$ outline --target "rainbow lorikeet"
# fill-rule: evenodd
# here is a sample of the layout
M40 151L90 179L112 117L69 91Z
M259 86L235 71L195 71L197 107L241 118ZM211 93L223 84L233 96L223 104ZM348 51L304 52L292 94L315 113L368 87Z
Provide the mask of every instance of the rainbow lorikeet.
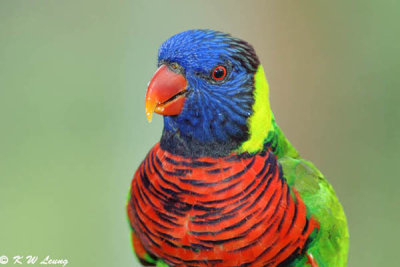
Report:
M150 151L134 175L127 207L135 253L144 265L176 266L346 266L348 246L348 229L345 215L332 187L317 168L310 162L302 158L286 138L276 123L269 104L269 88L260 62L252 46L246 42L225 33L209 30L190 30L173 36L161 45L158 55L158 68L148 86L145 105L147 118L150 122L154 112L164 115L164 127L161 139Z

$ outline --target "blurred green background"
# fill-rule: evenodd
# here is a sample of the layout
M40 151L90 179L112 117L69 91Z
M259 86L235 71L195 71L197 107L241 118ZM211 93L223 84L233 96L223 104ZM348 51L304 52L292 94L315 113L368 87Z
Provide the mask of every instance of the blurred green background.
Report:
M69 259L69 266L125 267L138 265L132 253L125 211L125 202L133 173L150 148L161 137L162 121L159 115L152 124L147 124L144 112L144 96L147 83L156 69L157 47L172 34L192 28L210 28L228 32L253 44L262 60L271 88L271 103L278 123L303 156L313 161L333 184L348 216L351 238L349 266L397 266L400 231L399 192L400 178L398 172L400 141L400 70L400 2L396 1L177 1L146 1L0 0L0 255L35 255Z

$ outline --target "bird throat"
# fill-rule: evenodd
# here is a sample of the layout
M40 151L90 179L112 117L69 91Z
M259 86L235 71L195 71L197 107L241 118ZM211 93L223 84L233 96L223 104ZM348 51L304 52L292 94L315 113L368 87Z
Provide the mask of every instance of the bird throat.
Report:
M187 157L194 158L207 156L216 158L226 156L230 154L239 147L243 140L231 139L224 142L213 141L207 142L202 141L182 135L179 131L169 131L164 129L160 143L161 148L173 154L182 156Z

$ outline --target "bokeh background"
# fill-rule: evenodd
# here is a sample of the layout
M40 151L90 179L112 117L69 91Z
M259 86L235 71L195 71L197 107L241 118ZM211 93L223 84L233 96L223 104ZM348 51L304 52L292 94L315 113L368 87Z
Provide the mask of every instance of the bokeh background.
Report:
M163 122L159 116L149 125L144 115L144 96L147 83L156 69L157 47L172 34L192 28L210 28L228 32L253 44L262 60L271 88L271 103L278 123L303 156L313 161L332 183L347 213L352 238L348 266L398 266L400 210L399 206L400 90L400 1L384 1L161 1L0 0L0 256L31 255L67 258L70 266L124 267L139 266L132 254L125 212L125 203L132 175L150 148L160 137Z

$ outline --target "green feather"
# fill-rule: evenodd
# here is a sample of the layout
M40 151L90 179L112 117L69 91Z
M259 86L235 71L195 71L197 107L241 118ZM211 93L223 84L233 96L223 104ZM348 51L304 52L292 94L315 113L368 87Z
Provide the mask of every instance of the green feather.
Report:
M347 222L343 209L332 187L328 182L320 171L310 162L302 158L286 138L274 121L273 122L274 127L273 134L269 135L270 140L267 141L272 143L273 151L277 157L283 171L283 175L290 187L295 189L299 193L307 208L308 217L314 217L320 224L320 228L314 237L307 251L313 255L320 267L338 266L336 267L346 266L349 242L349 238ZM303 258L297 259L295 266L303 266L307 260L304 256Z
M301 158L293 158L289 156L283 156L278 160L282 167L283 174L289 185L297 190L304 202L307 208L308 215L313 217L320 223L320 227L319 231L312 242L309 247L308 252L312 254L318 263L319 267L330 266L346 266L349 241L347 222L343 209L335 194L334 190L318 169L310 162Z
M259 65L256 73L254 77L254 89L253 96L254 98L253 111L252 115L248 118L249 135L249 139L242 144L238 151L239 152L246 152L255 153L262 150L264 145L264 141L272 129L272 113L270 108L269 99L269 88L267 83L262 65Z
M332 187L318 169L310 162L302 158L294 147L291 145L275 122L273 114L270 108L268 96L269 92L268 84L265 78L262 66L260 65L255 76L255 81L253 113L249 119L248 123L249 129L249 139L243 143L239 150L241 152L256 153L264 149L270 148L277 157L283 171L283 175L290 187L299 193L307 208L308 217L314 217L320 224L320 228L318 232L313 233L312 240L308 248L307 252L312 254L320 267L340 266L346 266L349 242L349 238L347 222L343 209ZM296 259L295 266L304 266L307 261L306 256Z
M320 267L338 266L336 267L346 266L349 242L349 238L347 222L343 209L332 187L319 170L310 162L302 158L286 138L273 120L274 131L269 136L268 142L272 143L273 151L277 157L283 171L283 175L290 187L295 189L299 193L307 208L308 217L313 216L320 224L320 229L309 246L307 252L312 254ZM295 266L304 266L307 259L305 258L298 259Z

